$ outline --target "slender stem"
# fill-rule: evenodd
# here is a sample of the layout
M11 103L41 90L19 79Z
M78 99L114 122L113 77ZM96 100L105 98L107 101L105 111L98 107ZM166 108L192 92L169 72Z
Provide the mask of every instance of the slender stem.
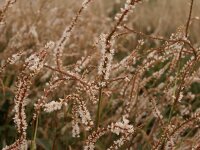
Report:
M96 123L95 127L97 130L99 126L100 116L101 110L102 96L102 87L100 87L99 90L99 96L98 107L96 115Z
M35 126L34 132L33 139L31 143L31 150L36 150L36 141L35 143L37 134L38 122L38 117L37 115Z
M178 81L178 77L180 73L181 66L181 62L180 61L182 60L179 60L178 63L178 74L177 72L175 83L173 95L176 96L177 87ZM169 115L168 122L170 122L172 117L173 113L176 103L176 98L175 98L172 106L171 106Z
M170 122L173 114L174 106L173 104L170 109L170 111L169 115L168 122Z
M178 91L177 92L178 88L178 76L180 75L181 67L181 56L183 48L182 46L179 56L178 67L178 74L177 72L176 77L174 89L174 93L173 93L175 97L173 104L170 110L169 119L168 117L168 122L170 122L173 114L173 112L175 108L176 102L177 104L176 94Z
M191 0L190 7L190 9L188 19L186 25L186 27L185 36L188 37L188 31L189 27L192 14L193 7L194 1L195 0Z

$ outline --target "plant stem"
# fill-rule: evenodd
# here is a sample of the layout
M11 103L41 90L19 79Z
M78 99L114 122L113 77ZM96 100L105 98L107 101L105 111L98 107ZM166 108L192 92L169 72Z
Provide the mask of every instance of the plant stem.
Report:
M31 143L31 150L36 150L36 141L35 143L37 134L38 122L38 115L36 118L35 128L32 142Z
M97 130L99 126L100 116L101 110L102 96L102 87L100 87L99 90L99 96L98 107L96 115L96 123L95 127Z

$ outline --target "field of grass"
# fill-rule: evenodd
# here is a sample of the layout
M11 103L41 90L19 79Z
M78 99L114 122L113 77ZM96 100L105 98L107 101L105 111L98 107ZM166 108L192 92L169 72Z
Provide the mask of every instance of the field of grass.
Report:
M200 150L200 41L200 0L194 0L0 0L0 149L5 150L108 150Z

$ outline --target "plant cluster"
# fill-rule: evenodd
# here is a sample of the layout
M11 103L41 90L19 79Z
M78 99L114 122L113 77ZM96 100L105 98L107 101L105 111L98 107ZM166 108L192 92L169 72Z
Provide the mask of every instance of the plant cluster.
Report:
M178 149L183 150L200 150L200 113L199 109L200 99L199 93L200 89L200 47L191 40L190 29L192 24L197 17L193 19L195 0L190 0L188 12L185 23L177 28L168 38L157 34L150 34L137 30L135 26L130 24L132 14L137 15L137 7L142 7L144 3L151 3L151 1L135 0L129 0L117 3L119 7L112 15L110 20L100 20L106 16L91 17L95 14L89 14L92 7L99 0L84 0L81 4L74 7L79 9L65 21L61 12L55 8L48 12L58 15L55 20L41 18L42 8L51 4L43 0L37 13L33 12L33 18L28 18L24 21L10 26L9 9L17 10L16 15L21 12L17 8L18 0L6 0L0 11L0 31L6 42L1 42L0 75L1 86L0 93L0 107L4 108L0 113L3 120L0 124L4 127L0 130L2 140L0 144L4 150L67 149L82 149L86 150L103 149L113 150L117 149L172 150ZM59 35L57 26L63 24L65 26L61 35ZM40 35L54 37L48 41ZM99 23L103 24L100 30L94 28ZM44 24L43 33L38 28ZM31 2L31 9L38 3ZM14 133L14 136L9 136L10 132ZM50 27L55 27L55 31Z

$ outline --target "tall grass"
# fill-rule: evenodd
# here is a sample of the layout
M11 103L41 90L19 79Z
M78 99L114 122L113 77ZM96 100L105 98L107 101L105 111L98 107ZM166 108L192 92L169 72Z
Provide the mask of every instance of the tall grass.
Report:
M0 60L1 64L0 75L0 148L4 150L47 150L78 149L93 150L115 149L170 150L196 150L200 149L200 141L199 122L200 114L199 109L200 103L199 98L200 88L199 79L200 71L199 24L198 11L200 2L196 0L144 0L108 1L104 0L62 1L45 0L27 1L7 0L1 2L0 23Z

